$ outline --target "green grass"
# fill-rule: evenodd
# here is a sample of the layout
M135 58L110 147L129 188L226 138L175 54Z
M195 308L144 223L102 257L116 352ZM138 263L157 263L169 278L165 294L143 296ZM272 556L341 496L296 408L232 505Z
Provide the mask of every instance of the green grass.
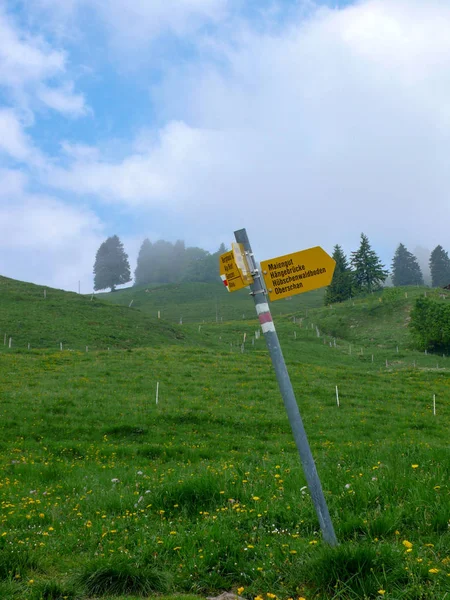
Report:
M191 600L244 587L242 595L250 600L257 596L314 600L374 598L441 600L450 596L450 453L448 447L450 359L422 354L391 339L381 345L383 326L389 336L398 316L379 312L377 297L367 309L377 334L367 339L363 333L371 330L369 318L360 324L360 333L349 342L344 336L335 339L310 327L327 311L341 311L351 318L360 301L307 314L303 307L293 316L277 316L275 321L340 546L332 549L324 545L263 338L253 340L256 321L183 325L184 341L124 350L73 351L0 349L0 502L0 598L10 599L136 600L143 597ZM340 407L336 407L335 386L339 387ZM433 393L436 397L437 416L432 411ZM159 402L154 400L159 381ZM248 338L241 352L244 332Z
M159 310L161 318L178 323L182 317L183 323L219 322L236 321L254 318L255 310L247 289L231 293L227 293L223 285L220 281L216 283L190 283L132 287L120 290L113 293L103 293L95 295L101 299L127 307L133 301L132 306L156 318ZM296 296L286 300L276 302L272 305L273 315L284 315L293 314L301 310L323 305L324 290L320 289L310 293Z
M450 294L447 290L433 290L423 287L405 287L403 288L387 288L383 291L327 307L318 307L309 311L305 325L312 323L316 324L322 331L334 336L362 346L369 345L380 348L390 348L398 346L403 349L412 348L412 337L408 327L410 312L416 299L425 294L438 300L448 302Z
M157 345L163 343L180 343L184 336L178 327L143 314L139 311L103 302L94 297L86 296L22 282L0 276L1 309L0 314L0 345L9 345L9 338L12 338L12 346L17 349L36 348L59 348L62 342L64 349L81 350L89 349L126 348Z

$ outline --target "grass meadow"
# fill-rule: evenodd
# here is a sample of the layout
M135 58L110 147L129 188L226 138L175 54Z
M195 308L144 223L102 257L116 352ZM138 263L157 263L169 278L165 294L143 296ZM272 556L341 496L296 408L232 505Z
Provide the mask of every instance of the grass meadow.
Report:
M0 544L0 598L34 600L138 599L142 597L191 600L232 590L247 599L402 599L417 600L450 598L450 452L448 447L450 414L450 358L419 354L391 332L404 329L405 306L389 309L375 298L351 306L303 311L276 318L277 329L339 542L337 549L324 545L263 338L255 339L256 320L182 325L163 345L158 338L139 347L140 331L121 348L90 351L53 348L0 347L0 487L1 509ZM346 309L349 340L322 333L336 314L343 334ZM339 389L340 407L336 405L336 385ZM316 324L323 330L318 338Z

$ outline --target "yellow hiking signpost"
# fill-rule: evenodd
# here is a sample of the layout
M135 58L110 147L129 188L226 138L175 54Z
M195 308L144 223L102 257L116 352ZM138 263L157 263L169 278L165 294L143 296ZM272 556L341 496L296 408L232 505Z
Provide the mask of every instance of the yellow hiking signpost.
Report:
M315 464L309 445L303 423L284 359L266 296L266 291L245 228L234 232L237 243L232 245L233 250L220 255L220 275L229 292L250 286L250 293L253 298L256 311L273 365L301 461L322 532L324 540L332 546L337 546L337 540ZM261 268L270 300L276 300L331 284L335 262L320 246L303 251L262 262Z
M274 301L330 285L331 284L336 262L319 246L261 262L261 268L270 301Z
M253 283L253 278L250 273L242 244L232 243L233 250L232 250L221 255L219 259L220 275L223 282L229 292L233 292L244 288Z

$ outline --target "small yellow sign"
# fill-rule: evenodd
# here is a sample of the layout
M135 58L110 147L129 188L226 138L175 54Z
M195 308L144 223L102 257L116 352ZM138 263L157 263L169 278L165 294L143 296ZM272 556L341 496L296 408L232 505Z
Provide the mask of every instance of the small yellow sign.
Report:
M223 282L230 293L244 288L253 283L253 278L250 274L246 265L244 265L244 269L242 273L241 271L236 263L235 255L236 249L235 249L221 255L219 259L220 275Z
M317 246L309 249L261 262L261 268L270 301L274 301L330 285L333 275L336 262L321 247Z

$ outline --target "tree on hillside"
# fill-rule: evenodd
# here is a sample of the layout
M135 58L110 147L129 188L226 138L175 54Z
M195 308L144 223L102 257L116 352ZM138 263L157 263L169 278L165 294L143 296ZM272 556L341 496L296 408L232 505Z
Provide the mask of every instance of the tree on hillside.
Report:
M142 243L139 252L137 260L137 267L136 265L134 280L135 278L135 285L141 285L149 283L151 281L152 271L152 244L147 237Z
M425 285L431 286L431 274L430 270L429 261L431 253L429 249L418 245L413 249L413 253L417 260L422 273Z
M351 253L351 264L353 268L353 278L354 292L358 293L365 292L371 292L380 289L388 274L380 260L371 247L367 236L362 232L360 246L358 250Z
M122 284L129 282L131 279L128 257L124 250L123 245L116 234L103 242L97 252L94 267L94 290L101 290L110 287L113 292L116 286Z
M448 254L440 244L432 252L429 260L432 282L432 287L443 287L450 284L450 260Z
M186 268L186 251L185 242L181 240L177 240L173 246L173 260L172 271L173 281L177 282L181 281L184 272Z
M222 243L217 252L212 254L198 247L186 247L184 241L178 239L174 244L164 240L159 240L153 243L148 239L144 239L139 252L135 274L135 284L140 285L156 283L174 283L184 281L194 281L203 282L216 281L218 276L218 255L226 252L226 247Z
M352 274L346 257L340 245L335 245L332 257L336 262L336 264L331 284L327 288L325 296L325 304L328 305L337 302L341 302L350 298L352 294Z
M401 243L400 243L396 250L392 264L392 281L394 286L420 285L424 284L422 273L416 257Z

